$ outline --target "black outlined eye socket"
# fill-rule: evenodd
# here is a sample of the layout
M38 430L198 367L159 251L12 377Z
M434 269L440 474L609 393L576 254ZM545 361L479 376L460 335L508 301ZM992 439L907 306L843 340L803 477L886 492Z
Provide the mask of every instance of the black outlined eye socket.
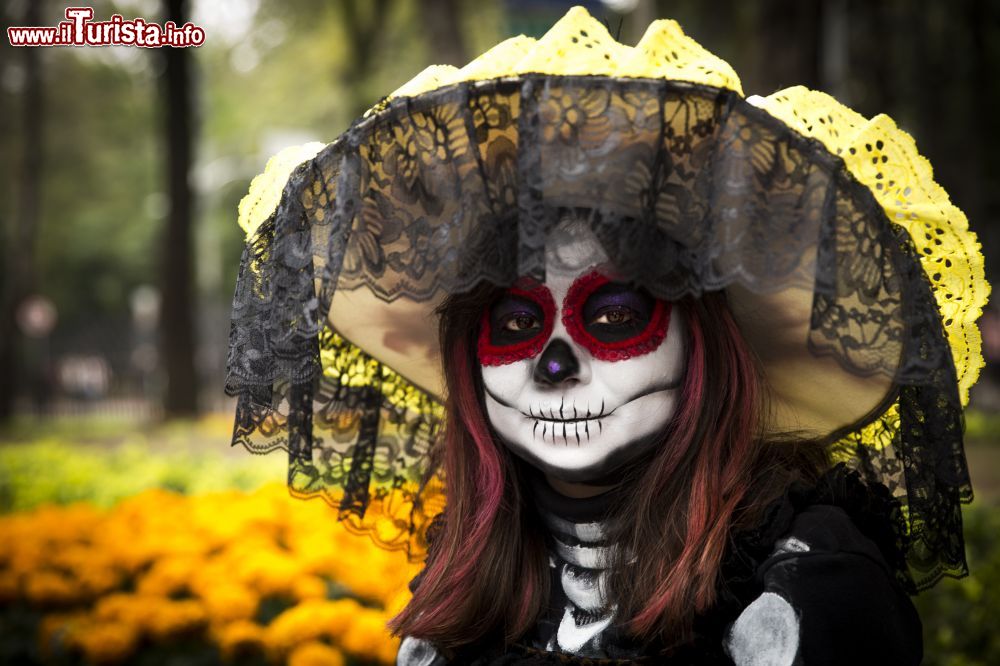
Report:
M487 308L483 316L477 350L480 363L485 366L504 365L535 356L539 353L552 332L555 315L555 305L550 292L543 284L528 288L512 288Z
M582 306L583 328L599 342L617 342L639 335L650 323L656 301L647 294L625 284L607 282L592 291L587 297Z
M563 323L573 339L599 360L622 360L654 351L665 338L669 324L670 304L654 298L644 291L627 284L611 282L606 276L593 272L577 279L570 288L563 305Z
M514 344L533 337L542 331L545 316L541 304L532 299L519 294L507 293L498 300L489 310L490 337L491 344L501 346Z

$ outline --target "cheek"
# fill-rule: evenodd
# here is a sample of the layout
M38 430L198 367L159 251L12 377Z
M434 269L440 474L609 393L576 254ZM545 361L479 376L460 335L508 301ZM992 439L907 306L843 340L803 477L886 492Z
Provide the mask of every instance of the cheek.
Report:
M682 316L675 308L671 318L669 333L664 341L652 353L617 361L608 361L594 360L592 365L595 377L599 377L601 382L610 392L619 397L629 396L648 388L680 383L683 377L685 366L684 336L685 326Z
M527 383L531 381L533 361L527 359L507 364L490 366L482 365L481 369L483 382L485 389L496 396L506 398L515 397L522 392Z
M640 438L662 431L669 422L676 409L678 391L660 391L635 400L620 408L616 414L619 426L626 430L631 438Z

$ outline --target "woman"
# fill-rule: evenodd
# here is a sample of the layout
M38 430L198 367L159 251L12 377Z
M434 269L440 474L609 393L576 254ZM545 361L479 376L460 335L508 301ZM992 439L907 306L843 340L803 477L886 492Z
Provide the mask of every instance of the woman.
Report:
M550 238L545 282L501 290L490 286L452 297L442 308L441 341L449 396L444 469L446 478L468 480L454 484L444 524L410 605L394 622L394 630L428 638L404 642L398 664L446 663L431 645L453 650L456 663L487 663L517 645L523 656L539 650L602 658L633 659L649 654L683 663L725 663L726 653L737 663L836 663L861 657L863 663L920 663L920 620L877 547L856 529L843 509L783 497L793 482L812 489L827 466L823 447L812 441L767 441L754 436L766 411L764 388L756 362L719 291L670 303L608 277L607 257L586 223L573 220L558 226ZM851 627L855 642L829 653L829 633L817 626ZM616 619L631 616L648 641L626 635ZM726 550L753 563L722 564ZM765 529L769 539L746 533L730 544L730 534ZM840 469L821 481L849 483ZM492 498L481 490L492 478L498 479ZM504 636L483 635L484 629L506 627ZM829 490L826 499L850 503ZM765 515L779 506L785 515ZM866 638L864 651L850 654Z
M331 145L279 156L240 207L249 241L236 294L227 391L240 396L235 439L256 451L288 448L292 491L335 501L348 525L388 547L430 548L411 602L391 625L404 639L399 663L590 663L602 659L655 663L919 663L921 625L906 594L965 571L959 503L972 499L961 441L961 407L981 364L974 323L988 294L977 244L907 137L884 117L866 120L825 95L798 88L744 100L734 71L667 21L655 22L635 48L621 46L583 10L576 7L540 40L509 39L460 70L432 67L389 97Z

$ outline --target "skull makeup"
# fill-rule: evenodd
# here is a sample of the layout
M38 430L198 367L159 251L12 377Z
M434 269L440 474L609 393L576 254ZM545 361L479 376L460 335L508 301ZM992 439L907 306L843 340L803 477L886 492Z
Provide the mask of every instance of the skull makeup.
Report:
M509 289L483 313L478 347L488 417L496 432L515 453L549 475L570 483L592 482L601 478L641 455L665 428L674 412L684 371L684 323L680 310L628 285L612 281L607 256L590 229L571 221L559 226L550 237L546 254L546 281L542 284L525 284Z

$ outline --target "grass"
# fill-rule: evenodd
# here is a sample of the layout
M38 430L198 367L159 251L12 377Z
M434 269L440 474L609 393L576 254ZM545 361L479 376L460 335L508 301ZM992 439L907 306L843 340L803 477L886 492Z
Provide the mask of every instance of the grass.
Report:
M101 506L109 506L149 488L162 488L190 494L229 489L252 490L267 483L284 480L287 461L283 455L255 456L243 450L230 448L231 416L209 416L194 421L175 421L154 425L104 418L57 419L34 423L19 422L0 432L0 512L23 511L45 503L65 504L77 501L89 501Z

